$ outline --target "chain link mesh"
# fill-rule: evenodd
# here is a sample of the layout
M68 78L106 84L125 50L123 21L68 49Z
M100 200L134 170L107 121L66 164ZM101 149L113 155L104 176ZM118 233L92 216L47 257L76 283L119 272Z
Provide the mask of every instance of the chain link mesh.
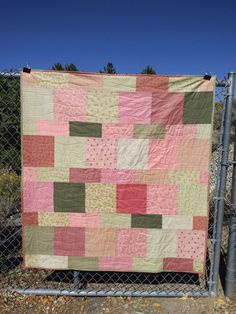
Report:
M47 289L49 295L51 289L88 294L92 291L97 294L101 291L108 295L124 294L128 293L138 295L153 295L169 295L173 296L182 294L201 295L207 294L209 290L208 283L211 277L212 240L214 227L216 220L214 213L215 209L215 200L218 174L222 145L222 135L223 125L215 127L214 132L215 136L212 157L211 168L209 226L209 232L206 269L206 273L202 275L183 273L164 272L155 274L145 273L105 272L67 271L56 271L25 269L22 264L22 251L20 195L20 179L21 175L20 148L20 80L17 71L2 71L0 75L0 117L1 121L0 128L0 242L0 289ZM227 239L228 209L230 202L229 192L226 196L226 210L222 244L226 248ZM219 120L223 113L222 98L225 94L222 88L217 93L220 109L218 110ZM230 186L230 180L227 185Z

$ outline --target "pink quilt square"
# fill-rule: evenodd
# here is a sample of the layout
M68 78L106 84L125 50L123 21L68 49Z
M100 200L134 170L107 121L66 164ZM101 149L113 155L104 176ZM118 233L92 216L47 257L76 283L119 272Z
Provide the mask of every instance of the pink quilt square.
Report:
M101 180L101 170L99 169L90 169L92 168L86 169L74 168L70 168L69 176L70 180L70 182L77 183L88 183L95 182L93 183L100 182Z
M193 219L193 230L200 230L207 231L208 229L208 217L200 216L194 216Z
M86 163L88 168L105 168L109 169L116 168L117 152L117 140L113 139L93 138L87 138L86 141Z
M23 194L23 211L26 212L52 212L53 210L54 205L53 198L53 183L49 182L38 182L28 181L24 183Z
M86 112L85 111L85 89L77 87L63 87L65 88L59 87L54 89L54 117L56 120L73 121L85 121Z
M53 121L38 121L37 124L37 135L59 136L64 136L62 135L69 136L69 122L65 121L55 121L51 120Z
M38 213L36 212L24 212L22 215L22 224L23 226L27 226L38 225Z
M23 182L30 181L37 181L37 177L36 172L37 168L35 167L23 167L22 170L23 176L22 174L23 180Z
M69 218L69 226L72 227L91 227L91 228L95 227L99 227L100 223L100 217L98 214L88 213L70 213Z
M145 257L146 255L147 239L147 230L143 228L134 228L132 229L118 229L117 232L117 254L115 254L119 257Z
M120 213L138 214L142 214L146 213L147 201L147 185L143 184L117 184L117 212Z
M163 265L163 269L164 271L183 272L193 272L193 261L192 259L180 258L164 258Z
M198 259L196 260L204 261L205 257L206 241L206 231L198 230L193 230L189 231L185 230L179 230L178 233L178 243L177 256L179 257L193 259Z
M26 135L24 136L23 137L23 166L28 167L53 167L54 165L54 136Z
M152 104L151 123L154 124L177 124L182 123L184 103L184 93L169 93L165 91L158 91L153 93L152 98Z
M129 125L128 123L127 125L123 124L103 124L102 127L102 137L105 138L119 139L120 138L133 138L133 125L131 124Z
M150 123L151 117L152 95L152 93L148 92L120 92L119 95L119 122L122 123L142 123L140 124Z
M150 214L172 215L173 215L177 214L177 208L178 202L177 204L178 194L178 187L173 185L148 185L147 190L147 213Z
M100 270L123 271L131 271L132 269L132 258L130 257L117 257L115 258L99 258L99 268Z
M54 241L54 254L60 256L84 256L85 250L85 230L84 228L64 227L57 227L55 228Z
M149 75L138 75L137 78L137 82L136 87L137 91L149 91L168 90L169 81L169 77L167 76Z
M180 140L176 139L170 139L172 140L167 139L161 140L163 139L153 139L149 141L149 142L148 165L149 169L165 170L177 170L180 166Z
M177 125L167 125L166 127L166 131L165 138L169 140L182 139L192 139L196 138L197 130L197 125L190 125L184 124L186 125L179 124L175 124Z
M102 169L101 172L101 182L104 183L110 183L119 184L117 183L124 184L130 184L134 183L135 179L134 175L136 172L132 170L127 170L109 169Z
M183 112L184 102L184 93L169 93L165 91L156 91L158 92L153 92L152 102L151 121L152 124L178 124L182 123Z

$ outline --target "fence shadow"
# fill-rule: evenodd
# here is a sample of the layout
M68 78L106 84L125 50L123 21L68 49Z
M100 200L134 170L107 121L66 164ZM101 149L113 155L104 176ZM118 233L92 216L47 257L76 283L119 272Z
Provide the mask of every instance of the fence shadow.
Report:
M91 283L98 284L104 284L102 283L111 284L119 283L122 284L151 284L155 285L160 284L175 284L200 285L199 275L195 274L185 273L169 272L155 273L136 273L124 272L120 273L114 272L109 272L77 271L78 277L78 281L84 285L91 284ZM73 283L74 279L74 271L54 271L45 279L48 281L52 281L68 283Z

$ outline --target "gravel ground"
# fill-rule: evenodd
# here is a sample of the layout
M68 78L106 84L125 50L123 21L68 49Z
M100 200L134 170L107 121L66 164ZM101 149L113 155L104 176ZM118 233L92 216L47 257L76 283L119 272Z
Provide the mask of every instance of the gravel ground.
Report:
M130 314L128 313L137 314L173 314L190 314L206 314L204 313L213 314L236 314L236 302L224 299L204 298L190 298L186 297L178 298L125 298L119 297L95 298L89 297L91 298L57 297L27 296L23 296L15 293L3 292L0 295L0 312L1 314L42 313L64 313L83 313L88 314L92 313L99 314Z

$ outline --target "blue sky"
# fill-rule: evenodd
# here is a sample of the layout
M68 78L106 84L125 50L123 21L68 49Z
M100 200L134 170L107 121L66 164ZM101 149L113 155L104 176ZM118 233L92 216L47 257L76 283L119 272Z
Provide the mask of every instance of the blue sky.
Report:
M167 1L150 0L140 1L125 0L114 1L96 0L36 1L12 0L1 2L0 33L1 37L0 54L0 69L20 68L28 64L34 69L49 69L55 62L68 63L75 63L81 71L97 71L111 60L119 73L139 73L148 64L152 65L159 74L203 74L207 72L211 72L221 78L229 71L236 70L236 0L213 1L191 0L185 1L177 0Z

